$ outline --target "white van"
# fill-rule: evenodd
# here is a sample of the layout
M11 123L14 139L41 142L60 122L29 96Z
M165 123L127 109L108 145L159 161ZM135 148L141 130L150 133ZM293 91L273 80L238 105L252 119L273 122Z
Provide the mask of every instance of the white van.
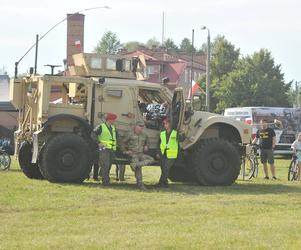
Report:
M236 107L234 108L228 108L224 110L224 115L241 121L252 125L252 138L254 138L258 129L260 128L260 120L265 118L268 122L269 126L275 130L276 136L276 141L275 154L292 154L291 145L295 139L298 132L301 131L301 108L272 107Z

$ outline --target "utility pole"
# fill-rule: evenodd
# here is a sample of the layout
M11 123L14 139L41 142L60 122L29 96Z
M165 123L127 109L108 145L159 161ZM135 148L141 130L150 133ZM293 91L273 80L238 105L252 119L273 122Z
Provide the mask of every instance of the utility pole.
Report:
M211 50L210 35L210 31L206 26L202 26L201 29L202 30L207 30L207 54L206 71L206 103L207 111L210 112L210 64Z
M37 67L38 53L38 48L39 36L37 33L36 37L36 41L35 46L36 50L35 48L35 60L34 73L36 76L37 72Z
M194 70L193 72L194 60L194 29L192 29L192 45L191 60L191 67L190 74L191 72L190 79L190 94L191 104L192 106L193 99L193 95L192 90L193 92L193 83L194 77L193 79Z
M165 14L163 11L162 22L162 42L161 46L163 47L164 46L165 34Z

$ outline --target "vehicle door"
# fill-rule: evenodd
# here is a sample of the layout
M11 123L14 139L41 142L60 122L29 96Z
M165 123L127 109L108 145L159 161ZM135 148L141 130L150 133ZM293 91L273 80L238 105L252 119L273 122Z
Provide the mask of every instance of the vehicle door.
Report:
M137 120L142 120L145 124L144 132L148 135L150 152L152 156L158 148L159 134L162 129L163 129L162 122L168 115L171 104L171 97L165 93L161 89L157 88L140 87L137 91L136 96L137 94L138 98L136 105L137 109Z
M118 131L119 135L123 136L130 129L130 125L134 122L133 105L133 99L132 94L130 90L127 86L119 86L115 85L111 86L110 85L102 86L101 90L96 97L97 101L96 99L97 105L95 106L96 118L96 124L102 123L105 119L105 114L109 112L115 113L117 115L117 119L115 125Z
M184 115L185 109L185 102L183 90L182 88L176 88L173 95L171 107L171 114L172 126L173 128L178 130L178 131L182 128L185 117Z

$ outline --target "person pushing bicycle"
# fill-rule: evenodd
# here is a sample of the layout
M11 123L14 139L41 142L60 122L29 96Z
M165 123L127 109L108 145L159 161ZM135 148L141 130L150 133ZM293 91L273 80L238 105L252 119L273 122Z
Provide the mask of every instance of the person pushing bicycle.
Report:
M275 131L271 128L268 127L268 124L266 119L261 119L260 123L261 127L257 132L255 137L251 143L256 144L258 139L259 139L260 153L260 158L263 165L264 172L265 176L264 179L269 179L268 169L267 164L268 163L270 164L270 168L272 175L272 179L277 179L275 175L274 154L274 150L276 142L276 136Z

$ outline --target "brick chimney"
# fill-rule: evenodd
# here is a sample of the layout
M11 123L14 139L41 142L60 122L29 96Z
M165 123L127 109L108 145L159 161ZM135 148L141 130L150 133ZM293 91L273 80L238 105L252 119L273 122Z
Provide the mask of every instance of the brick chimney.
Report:
M73 53L74 54L80 53L84 51L84 20L85 16L82 14L77 13L73 14L67 14L67 62L67 66L75 64L74 63L72 57Z

